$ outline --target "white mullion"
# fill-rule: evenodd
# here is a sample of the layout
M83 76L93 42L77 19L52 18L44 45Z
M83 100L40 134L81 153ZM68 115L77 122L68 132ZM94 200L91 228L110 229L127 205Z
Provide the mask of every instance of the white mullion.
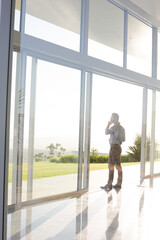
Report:
M89 20L89 0L81 0L81 23L80 40L80 52L84 54L87 54L88 48L88 36Z
M145 169L146 153L146 136L147 120L147 103L148 95L148 91L145 87L143 90L143 98L142 115L142 126L141 143L141 153L140 170L140 184L142 183L145 177Z
M156 91L152 91L152 116L151 131L151 140L150 155L150 176L153 176L154 172L154 166L155 150L155 124L156 108Z
M128 31L128 12L126 11L124 11L124 39L123 44L124 42L123 51L123 67L126 68L127 68L127 45Z
M155 127L156 109L156 91L152 91L152 115L151 132L151 140L150 157L150 175L153 176L154 172L154 166L155 148ZM152 78L156 79L157 77L157 28L153 27L152 30Z
M90 154L90 142L91 124L91 113L92 95L92 73L87 73L87 81L86 98L86 106L85 123L85 136L84 153L84 173L83 184L83 188L88 188L89 186L89 172Z
M79 140L78 159L78 167L77 186L77 190L81 190L82 188L82 173L83 155L83 150L84 132L84 118L85 100L85 81L86 83L85 76L85 71L86 70L82 69L81 74L81 82L80 107L80 111L79 130ZM80 40L80 53L86 55L87 55L88 45L88 30L89 12L89 0L81 0L81 21Z
M86 71L87 72L92 72L100 75L117 79L121 81L127 82L133 84L144 87L160 91L160 81L152 77L147 76L113 64L100 60L82 53L77 52L60 46L55 44L44 41L40 39L35 38L26 34L23 34L23 40L21 43L22 48L27 52L27 55L31 55L33 57L45 60L46 61L52 62ZM17 49L20 42L19 33L15 31L15 46Z
M82 170L83 154L83 146L84 130L84 115L85 99L85 72L83 71L81 71L81 82L80 99L80 108L79 125L79 138L78 155L78 167L77 184L77 190L81 190L82 188Z
M27 179L27 200L31 200L32 199L33 183L33 166L34 148L34 141L35 123L35 113L36 95L36 89L37 71L37 59L33 58L32 59L32 69L31 78L30 97L30 109L29 126L29 130L28 149L28 160Z

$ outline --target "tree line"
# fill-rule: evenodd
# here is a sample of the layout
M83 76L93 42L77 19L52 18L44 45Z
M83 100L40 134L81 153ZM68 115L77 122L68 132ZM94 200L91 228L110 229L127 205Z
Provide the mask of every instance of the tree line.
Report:
M34 158L36 162L43 161L48 161L57 163L60 162L65 163L69 163L69 162L73 163L78 161L78 159L77 155L71 154L65 154L66 150L60 143L57 143L55 144L52 143L45 148L49 150L49 154L47 155L44 154L44 152L38 153L34 155ZM135 139L132 146L129 146L128 149L127 154L123 155L121 155L121 161L124 162L140 162L141 154L141 137L140 135L136 135ZM108 162L108 156L100 154L99 154L97 149L96 148L92 148L90 154L90 163L104 163ZM150 150L150 139L148 136L146 140L147 152L147 159L149 162ZM155 150L157 147L157 142L155 145Z

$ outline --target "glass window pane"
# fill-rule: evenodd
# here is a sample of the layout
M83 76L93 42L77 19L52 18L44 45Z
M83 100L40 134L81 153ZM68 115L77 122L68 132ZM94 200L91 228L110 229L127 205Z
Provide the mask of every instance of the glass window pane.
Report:
M32 199L62 194L77 190L78 150L79 122L80 90L80 71L40 60L36 60L31 57L26 56L26 61L22 54L14 53L13 58L12 88L11 97L10 141L9 164L8 197L8 204L10 205L15 203ZM23 66L23 70L26 75L19 79L19 66ZM17 193L17 188L21 191Z
M157 71L157 79L159 79L160 81L160 32L158 32L158 50L157 55L158 53L158 58Z
M44 1L36 0L34 1L26 0L26 5L25 28L25 33L44 40L78 51L79 51L80 33L80 24L81 0L72 0L50 1Z
M13 68L12 74L12 78L11 95L11 99L10 116L10 127L9 144L9 160L8 177L8 204L15 204L15 198L12 197L12 195L14 180L13 173L16 167L16 164L13 163L13 158L14 150L13 152L14 144L14 119L15 101L15 95L16 77L16 71L17 57L19 54L14 52L13 55L13 65L12 70Z
M15 13L14 26L14 30L19 31L20 31L20 16L21 2L20 0L16 0L15 3Z
M96 75L93 75L93 83L92 106L92 111L91 134L91 154L96 154L101 155L103 154L107 156L110 148L108 135L105 135L105 129L113 111L119 113L119 120L121 124L125 129L126 133L126 141L122 143L122 154L126 155L128 151L130 153L129 146L133 146L135 140L137 136L141 136L142 110L142 88L115 80ZM97 178L95 182L90 182L90 189L98 189L102 182L98 182ZM138 168L136 176L134 174L134 180L139 181L139 170ZM124 181L133 181L133 177L132 179L128 175L128 179L124 175ZM106 174L104 174L104 183L106 183ZM104 169L106 169L106 163L104 163ZM115 184L117 179L115 177ZM102 178L99 179L102 181Z
M88 53L89 55L103 60L112 63L122 66L123 64L123 40L124 12L120 9L117 7L106 1L102 0L97 1L91 0L90 2L89 25L89 32Z
M8 205L15 204L17 200L17 196L16 189L18 187L17 174L17 168L22 174L22 201L27 200L27 191L26 193L27 185L27 175L28 163L27 165L28 157L28 140L29 118L30 89L31 77L31 57L26 57L26 79L25 90L23 89L22 91L18 90L19 81L19 74L20 54L13 52L13 64L12 81L11 96L10 129L10 143L9 160L9 164L8 193ZM24 110L24 116L21 115L21 110L23 104L25 105ZM22 149L20 151L19 147L21 145Z
M127 59L127 68L134 71L141 73L145 75L151 76L151 71L152 51L152 28L143 23L130 15L128 15L128 45L127 54L128 52Z
M160 92L156 92L156 114L155 129L155 158L154 169L154 173L160 173L160 123L159 125L160 121Z
M152 122L152 90L148 89L148 93L147 106L147 120L146 137L146 158L145 171L145 175L150 175L150 161L151 145L151 130L152 124L151 126Z
M38 60L37 76L36 97L35 120L34 152L33 179L34 177L33 186L33 198L41 197L49 195L53 195L72 191L76 191L77 187L78 151L79 117L80 93L80 71L60 66L50 63Z

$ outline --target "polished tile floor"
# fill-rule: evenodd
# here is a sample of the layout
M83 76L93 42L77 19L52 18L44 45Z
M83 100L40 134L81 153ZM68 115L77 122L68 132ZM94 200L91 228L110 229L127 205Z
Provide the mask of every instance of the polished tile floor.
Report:
M97 171L94 176L99 177L94 183L89 192L78 198L67 199L59 201L55 201L43 204L25 208L8 215L8 239L19 240L17 239L28 240L160 240L160 226L159 222L160 210L160 178L146 179L140 187L137 178L132 178L128 182L124 180L123 188L119 191L112 190L108 192L100 189L98 179L106 172L102 171ZM138 167L133 167L132 173L137 172ZM129 175L129 172L127 167L126 169Z

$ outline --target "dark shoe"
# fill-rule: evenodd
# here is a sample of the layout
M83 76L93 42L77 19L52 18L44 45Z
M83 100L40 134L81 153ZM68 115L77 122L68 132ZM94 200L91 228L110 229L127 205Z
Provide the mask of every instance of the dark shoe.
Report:
M118 189L122 188L121 187L121 185L119 184L117 184L113 186L113 188Z
M101 189L107 190L111 190L112 188L112 184L106 184L105 186L101 186Z

